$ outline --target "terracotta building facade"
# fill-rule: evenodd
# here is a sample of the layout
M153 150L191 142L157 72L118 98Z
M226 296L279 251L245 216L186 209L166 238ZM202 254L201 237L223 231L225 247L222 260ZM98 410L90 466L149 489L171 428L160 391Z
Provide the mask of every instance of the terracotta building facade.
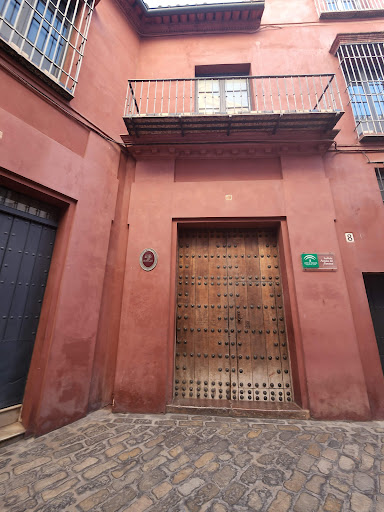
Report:
M88 412L109 405L117 412L163 413L167 411L298 418L367 420L384 418L384 239L381 234L384 223L384 2L380 0L273 0L151 9L139 0L7 1L0 4L0 240L0 410L22 407L20 420L27 433L39 435L84 417Z

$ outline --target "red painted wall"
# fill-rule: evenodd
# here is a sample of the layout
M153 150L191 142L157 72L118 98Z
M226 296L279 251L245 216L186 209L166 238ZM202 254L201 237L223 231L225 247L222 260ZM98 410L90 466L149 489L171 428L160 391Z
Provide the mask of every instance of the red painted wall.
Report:
M362 272L384 272L384 239L377 235L384 220L384 211L372 165L360 151L368 146L358 143L354 131L354 122L337 59L328 52L337 33L381 31L382 18L319 22L313 0L268 0L259 32L146 38L140 39L114 0L102 0L95 9L74 100L68 103L7 55L1 52L0 83L0 167L9 184L31 190L61 205L62 215L24 401L23 420L29 432L42 433L64 425L115 399L116 411L164 412L172 393L175 236L177 222L202 220L213 223L221 219L254 223L269 219L284 223L287 235L283 248L291 306L294 349L297 354L297 379L300 384L300 402L315 418L341 418L364 419L384 417L383 379L362 276ZM277 145L270 154L229 154L218 157L214 150L187 156L164 147L156 156L129 154L114 142L100 136L100 131L116 141L125 130L122 117L128 78L194 77L196 65L249 63L253 75L336 73L346 112L338 124L337 144L359 152L355 154L332 151L322 155L314 150L287 154ZM335 252L338 263L338 272L320 274L302 272L299 255L303 252ZM138 263L139 255L146 246L155 248L160 260L153 272L142 272ZM384 144L377 144L374 160L384 161ZM355 244L346 244L344 232L355 232ZM26 80L46 96L25 84ZM233 201L224 200L229 193Z
M171 380L163 381L168 362L173 356L172 323L166 315L164 302L173 307L172 287L165 284L173 279L173 269L169 269L172 219L255 218L286 216L299 321L296 325L296 338L302 337L302 353L305 369L305 390L312 415L321 418L355 418L383 417L383 378L361 273L383 271L383 240L377 234L377 219L383 220L383 207L373 168L362 154L350 155L331 153L323 157L282 157L281 168L264 161L205 159L177 159L175 165L170 160L168 172L164 170L165 163L138 157L130 213L131 239L127 257L126 294L123 306L121 338L127 340L119 346L116 392L116 408L139 410L165 410L164 389ZM261 29L257 34L192 36L143 40L136 75L141 78L193 77L196 65L250 63L252 74L336 73L346 113L337 126L340 130L336 143L361 150L365 147L356 141L353 118L337 58L328 52L338 32L367 32L381 30L381 19L331 21L319 22L313 1L285 2L267 1ZM335 252L339 267L338 272L325 274L303 273L298 256L302 251ZM142 274L136 262L142 248L149 245L159 251L160 262L152 277ZM348 230L356 233L359 239L353 247L346 243L344 235ZM133 291L146 282L139 305ZM152 311L142 327L136 316L143 317L143 309ZM142 386L147 375L161 386ZM234 194L232 203L224 202L224 194ZM383 160L383 144L378 149L378 161ZM142 341L148 344L148 351L138 350ZM253 197L248 206L248 193ZM139 308L140 312L128 315Z
M106 140L93 131L94 127L118 141L123 128L122 115L128 77L135 73L139 40L114 2L105 1L98 5L92 20L79 82L74 98L70 104L5 54L1 54L0 83L0 165L10 187L25 184L25 192L34 191L61 205L63 218L60 224L23 405L23 421L29 432L42 433L80 418L95 404L111 403L117 338L107 332L100 318L100 312L105 312L105 303L102 299L107 284L112 284L109 306L117 310L121 299L115 291L116 285L121 279L117 270L111 277L110 266L124 258L125 247L121 247L120 235L110 227L113 223L127 227L127 222L121 217L126 201L121 195L128 195L132 173L132 160L128 154L124 157L118 144ZM101 351L107 354L102 367L97 363ZM39 90L29 87L17 77L22 78ZM103 332L103 340L97 338L98 332Z

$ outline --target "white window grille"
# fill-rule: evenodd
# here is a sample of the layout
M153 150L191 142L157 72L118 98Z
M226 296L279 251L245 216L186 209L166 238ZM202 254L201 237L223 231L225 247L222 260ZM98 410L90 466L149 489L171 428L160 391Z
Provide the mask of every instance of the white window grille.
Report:
M326 6L326 10L333 11L353 10L357 10L360 6L359 7L360 2L356 0L323 0Z
M384 203L384 168L376 168L375 171L376 171L376 175L379 187L379 188Z
M73 95L77 82L92 13L94 6L94 0L0 0L0 37L14 50L29 61L67 91Z
M376 43L350 44L342 44L337 52L340 64L346 83L352 109L355 120L357 133L359 137L366 135L380 135L384 136L384 42Z
M323 13L335 13L339 12L341 13L345 13L349 11L379 11L384 9L384 0L315 0L318 14L320 15Z

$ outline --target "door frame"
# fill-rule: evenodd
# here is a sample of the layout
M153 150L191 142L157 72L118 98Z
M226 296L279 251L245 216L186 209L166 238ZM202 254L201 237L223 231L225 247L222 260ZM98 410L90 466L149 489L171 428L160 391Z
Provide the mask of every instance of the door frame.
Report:
M59 193L47 187L0 167L0 184L12 190L52 205L58 209L59 217L55 240L42 307L26 384L22 406L21 419L27 435L33 434L41 407L42 393L51 345L60 290L65 263L66 254L75 213L76 200L68 196Z
M219 229L242 228L252 229L269 228L275 228L277 232L285 314L288 344L292 381L292 385L294 392L294 403L305 409L309 408L308 392L306 382L302 339L295 290L294 277L287 222L286 217L276 217L272 218L248 218L228 219L224 218L212 219L197 218L193 219L172 219L172 243L171 272L169 318L168 361L168 374L166 396L166 404L170 405L173 401L174 368L175 364L177 292L177 256L179 227L184 227L200 229Z

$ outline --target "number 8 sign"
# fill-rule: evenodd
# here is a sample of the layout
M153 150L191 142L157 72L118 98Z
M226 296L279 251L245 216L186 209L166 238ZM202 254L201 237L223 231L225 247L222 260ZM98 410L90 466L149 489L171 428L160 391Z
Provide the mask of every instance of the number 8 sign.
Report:
M354 237L353 233L345 233L345 237L347 242L351 243L354 242Z

